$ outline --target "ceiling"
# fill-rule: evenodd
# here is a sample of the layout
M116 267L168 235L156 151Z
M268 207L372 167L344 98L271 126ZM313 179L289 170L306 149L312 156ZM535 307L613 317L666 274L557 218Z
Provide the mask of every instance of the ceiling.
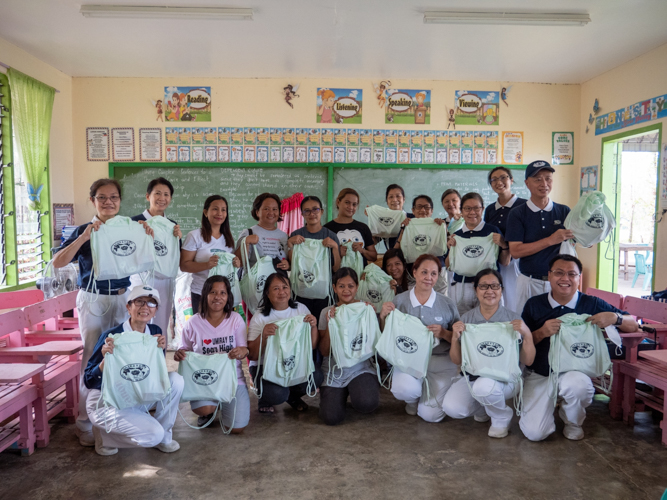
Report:
M256 77L377 78L581 83L667 42L667 0L659 0L427 0L219 0L1 0L0 5L0 36L67 74L76 77L215 77L252 78ZM424 10L520 10L530 12L566 12L589 13L593 22L584 27L423 25ZM79 12L81 4L110 4L251 7L255 9L254 21L115 19L85 19Z

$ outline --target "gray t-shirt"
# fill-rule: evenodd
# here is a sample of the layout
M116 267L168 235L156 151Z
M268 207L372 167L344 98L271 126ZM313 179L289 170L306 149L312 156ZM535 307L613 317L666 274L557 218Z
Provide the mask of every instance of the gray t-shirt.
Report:
M355 378L360 375L366 373L377 374L371 363L371 359L366 360L358 364L351 367L337 368L332 373L332 377L329 377L329 369L333 370L335 363L335 359L332 354L331 356L324 356L321 369L324 376L324 381L321 385L336 388L345 388ZM322 331L327 329L328 320L327 315L329 311L333 306L328 306L321 312L318 325L318 330Z
M424 305L419 304L413 307L411 297L412 291L408 291L400 294L394 298L393 302L397 309L402 312L419 318L425 326L437 324L448 330L452 330L452 325L460 319L456 304L452 300L437 292L432 293L436 295L431 306L428 305L431 299ZM432 351L432 355L443 355L448 353L450 349L450 343L440 338L440 342Z
M482 314L479 306L465 313L461 316L461 320L463 323L474 324L479 324L503 322L510 322L522 318L519 314L508 309L501 305L491 318L488 321Z
M333 239L339 246L340 244L337 234L325 227L322 227L318 232L314 233L309 232L305 226L292 232L290 236L291 237L299 235L305 238L323 240L328 237Z
M279 229L269 231L257 225L251 227L253 235L259 236L259 241L257 245L252 245L247 249L251 267L256 263L255 253L252 246L255 246L260 257L267 256L274 258L287 259L287 242L288 238L286 233ZM249 235L248 229L244 229L239 236L235 250L239 249L243 238Z

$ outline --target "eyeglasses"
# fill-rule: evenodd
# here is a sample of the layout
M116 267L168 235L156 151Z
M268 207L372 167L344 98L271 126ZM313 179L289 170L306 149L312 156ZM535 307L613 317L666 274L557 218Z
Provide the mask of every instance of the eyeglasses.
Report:
M135 305L139 308L146 306L147 306L152 309L157 307L157 303L152 300L136 299L133 301L134 305Z
M558 279L562 278L566 276L570 279L574 279L581 275L580 274L575 272L565 272L561 270L557 270L555 271L548 271L551 273Z
M499 177L492 177L490 180L491 185L500 181L503 182L510 178L509 177L508 175L503 175Z
M496 291L501 289L502 285L498 283L495 283L491 284L481 284L476 287L480 290L485 291L489 289Z
M118 196L113 196L109 197L101 195L99 195L94 197L97 201L101 203L105 203L108 200L115 204L119 202L121 198Z
M306 209L302 210L302 214L306 216L308 216L312 214L315 215L319 214L322 210L321 208L314 208L312 209Z
M475 212L481 212L483 209L483 207L479 206L477 207L466 207L462 208L462 211L466 213Z
M432 210L432 206L430 205L415 205L413 208L418 211L425 211Z

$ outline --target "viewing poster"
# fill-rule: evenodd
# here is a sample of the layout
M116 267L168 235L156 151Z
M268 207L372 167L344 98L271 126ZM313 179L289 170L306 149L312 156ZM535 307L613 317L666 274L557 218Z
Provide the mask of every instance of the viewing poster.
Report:
M431 110L431 90L425 90L395 89L391 88L386 90L388 95L385 111L385 123L400 124L430 124Z
M574 164L574 145L573 132L552 132L552 165L570 165Z
M317 88L316 118L316 122L323 124L362 124L362 119L363 89L343 89Z
M87 161L109 161L109 128L99 127L89 127L86 129L87 141Z
M502 143L503 147L502 154L502 164L521 164L523 160L523 132L510 132L504 131L502 134Z
M113 161L135 161L134 129L130 127L125 127L121 128L111 128L112 136L112 153Z
M478 126L495 125L499 125L499 95L497 91L473 91L459 90L455 92L455 125L474 125Z
M162 129L158 128L139 128L140 148L140 161L144 162L151 161L155 161L157 162L162 161Z
M165 121L184 121L211 122L211 87L189 87L167 86L164 91Z

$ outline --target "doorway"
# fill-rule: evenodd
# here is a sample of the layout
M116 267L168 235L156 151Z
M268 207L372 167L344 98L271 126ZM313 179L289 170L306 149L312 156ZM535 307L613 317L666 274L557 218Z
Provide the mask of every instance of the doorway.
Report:
M617 222L610 244L603 243L598 246L598 262L597 287L601 289L616 292L626 296L639 296L651 294L653 287L653 271L655 267L655 252L656 230L655 215L658 206L657 191L659 179L659 150L661 142L661 123L652 126L608 137L602 140L602 155L600 179L600 189L607 197L606 203L614 214Z

